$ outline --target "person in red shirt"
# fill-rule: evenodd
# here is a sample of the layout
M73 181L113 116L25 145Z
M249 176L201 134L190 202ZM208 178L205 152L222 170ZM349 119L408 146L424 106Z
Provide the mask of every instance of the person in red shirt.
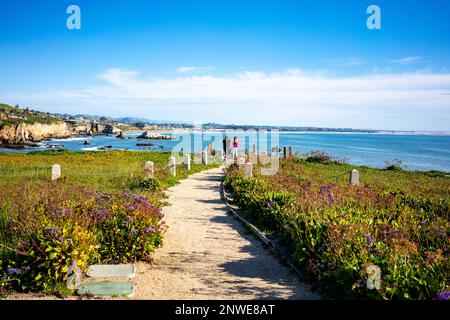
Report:
M236 135L233 140L233 156L235 161L237 161L238 153L238 139Z

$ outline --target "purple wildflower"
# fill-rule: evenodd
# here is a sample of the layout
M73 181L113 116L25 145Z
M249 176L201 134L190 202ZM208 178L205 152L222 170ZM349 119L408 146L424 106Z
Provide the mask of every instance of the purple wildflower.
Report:
M23 271L19 268L8 268L7 271L9 275L20 275L22 272Z
M326 268L329 270L333 270L335 267L333 263L328 262L326 265Z
M373 239L372 235L368 234L366 234L364 235L368 243L368 245L372 245L373 243Z
M325 185L320 188L320 193L323 193L331 191L332 187L331 185Z
M445 292L441 292L437 294L437 300L446 300L446 301L450 300L450 291L443 291Z
M138 209L137 206L131 203L127 202L124 206L127 211L134 211Z
M99 209L98 207L94 212L94 216L98 219L103 220L107 218L109 214L109 213L108 209L104 208Z
M57 229L54 227L47 227L43 229L43 234L47 237L53 237L53 238L57 237L58 233L57 235Z
M131 230L131 234L132 232L133 234L137 233L137 230L135 228L131 228L130 232Z
M333 204L334 202L334 197L332 193L330 192L327 197L327 200L328 204Z
M156 230L152 227L148 227L144 229L144 233L148 234L149 233L156 233Z
M377 249L379 248L374 247L372 248L371 249L371 253L376 254L374 255L379 255L382 253Z
M363 280L360 279L354 282L353 286L360 294L364 294L365 293L366 285Z

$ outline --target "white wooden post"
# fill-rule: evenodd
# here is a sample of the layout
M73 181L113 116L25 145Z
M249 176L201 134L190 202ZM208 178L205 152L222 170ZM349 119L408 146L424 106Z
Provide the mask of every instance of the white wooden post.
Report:
M202 161L203 156L201 152L195 152L194 155L194 163L197 164L202 164L203 160Z
M61 176L61 169L60 165L56 164L55 163L52 167L52 173L51 180L56 180L60 178Z
M154 176L154 166L153 162L149 161L148 160L145 164L144 169L145 173L145 177L148 178L153 178Z
M204 151L202 154L202 164L207 165L208 165L208 155L207 151Z
M184 168L188 170L190 170L191 166L191 158L190 154L184 154Z
M207 155L210 156L212 155L212 144L211 143L207 145Z
M258 155L255 153L253 153L249 155L249 162L251 162L251 163L256 165L258 162Z
M249 162L245 164L245 177L251 178L253 176L252 171L253 164Z
M223 150L218 150L216 154L219 158L221 160L225 159L224 158L224 155Z
M265 151L259 153L259 162L264 165L269 163L270 161L270 159L268 157L268 153Z
M170 157L169 160L168 164L169 170L169 174L173 176L176 176L176 161L175 157Z
M354 169L350 172L350 183L352 186L355 185L359 185L359 171Z

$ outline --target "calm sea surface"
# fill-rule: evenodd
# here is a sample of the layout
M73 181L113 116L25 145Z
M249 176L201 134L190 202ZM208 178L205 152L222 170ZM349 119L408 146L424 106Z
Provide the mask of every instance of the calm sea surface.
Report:
M240 149L247 148L251 150L254 143L259 144L260 151L269 150L276 145L285 146L292 146L294 153L305 153L318 150L327 152L352 164L381 168L386 166L386 161L391 162L397 159L402 161L402 167L408 170L437 170L450 172L450 136L414 135L348 134L285 133L279 133L278 137L270 135L266 138L257 134L233 133L227 133L231 140L235 134L240 139ZM113 136L81 137L40 142L40 147L20 151L4 149L0 149L0 152L28 152L34 150L46 150L46 144L55 144L67 149L79 151L91 151L103 146L110 146L115 150L147 150L152 151L156 150L169 151L182 149L186 152L203 150L208 143L212 143L215 149L222 150L222 140L225 134L221 132L192 133L182 132L162 133L169 134L177 138L176 140L137 140L136 136L141 133L127 133L127 138L123 140L118 139ZM140 147L135 144L146 142L155 143L150 147ZM91 145L84 145L85 140L89 141Z

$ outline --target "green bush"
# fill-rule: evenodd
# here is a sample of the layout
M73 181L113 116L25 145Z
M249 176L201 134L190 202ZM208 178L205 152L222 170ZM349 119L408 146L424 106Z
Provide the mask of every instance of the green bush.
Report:
M325 152L318 151L314 151L304 155L303 158L306 162L313 163L329 164L334 163L340 163L341 161L334 157L332 155Z
M75 264L79 266L81 270L86 271L90 263L97 261L99 257L97 252L98 246L95 240L95 234L83 227L67 222L61 227L48 227L35 229L20 241L19 245L15 250L14 254L10 255L8 260L2 262L3 280L3 285L21 291L43 291L49 293L53 293L58 284L67 280L67 271L70 265Z
M67 271L70 265L78 265L83 272L91 263L123 263L149 259L151 253L162 244L162 234L165 228L161 221L162 215L161 210L150 203L146 197L127 193L117 194L108 194L72 186L65 179L39 184L29 184L22 188L10 185L4 186L2 196L0 196L0 206L8 199L19 199L9 209L5 228L0 230L0 239L8 239L8 242L2 240L2 248L7 250L0 251L0 287L21 291L33 291L56 292L67 278Z
M258 227L271 230L287 241L293 252L293 258L306 275L326 293L334 297L366 299L431 299L448 296L450 267L448 256L450 201L444 188L427 176L426 192L418 190L416 180L426 176L419 173L377 171L374 175L380 182L376 188L366 185L349 187L346 177L344 182L330 182L336 171L348 172L347 166L334 163L325 164L321 162L314 164L299 161L282 164L277 176L259 176L249 179L244 177L241 169L232 166L228 169L225 185L233 197L234 202L244 210ZM381 270L381 290L369 290L366 285L367 278L366 267L376 264ZM402 191L388 179L401 174ZM414 188L406 188L406 182L414 183ZM445 185L448 180L438 180ZM366 172L373 169L365 168Z
M162 227L159 223L162 216L160 209L152 206L145 197L123 193L121 197L116 197L110 212L108 218L98 223L100 249L99 251L103 261L109 263L122 263L131 262L139 260L149 260L151 254L154 250L162 245Z
M155 178L147 178L139 182L139 184L140 188L147 189L152 190L150 191L155 191L160 189L161 185L159 180Z

